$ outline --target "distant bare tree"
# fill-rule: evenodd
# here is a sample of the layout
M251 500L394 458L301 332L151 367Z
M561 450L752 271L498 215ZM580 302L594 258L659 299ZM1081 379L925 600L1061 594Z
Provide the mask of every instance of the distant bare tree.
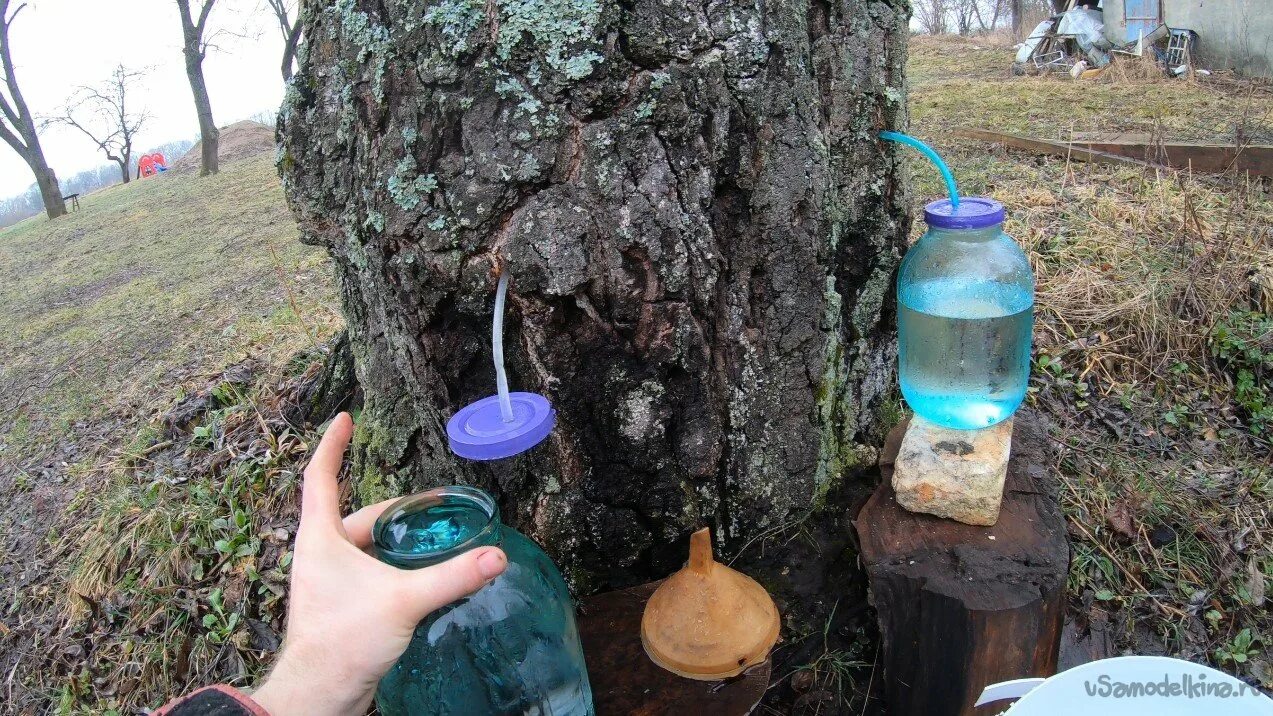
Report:
M219 169L218 152L219 132L214 121L202 66L208 48L206 34L208 18L216 0L201 0L198 15L191 15L191 0L175 0L180 13L183 33L183 50L187 75L191 87L200 127L201 139L201 176L217 173Z
M988 32L997 28L1001 18L1010 13L1009 2L1014 1L1019 2L1028 0L914 0L912 7L914 15L922 30L929 34L943 34L953 30L961 35L969 35L975 31Z
M129 70L121 64L113 71L109 80L100 87L83 87L68 101L61 115L50 121L76 128L97 145L109 159L118 165L123 183L130 182L133 141L149 117L146 111L128 107L129 92L135 82L144 76L144 72Z
M285 44L281 66L282 75L285 82L289 81L293 75L297 49L301 33L301 22L299 4L294 0L267 0L268 5L275 15ZM291 18L295 11L295 19Z
M997 29L1000 19L1008 13L1008 0L971 0L973 11L982 32L988 32Z
M9 13L10 0L0 0L0 63L3 69L3 79L7 96L0 90L0 136L28 165L34 174L48 217L53 218L67 213L55 172L47 165L36 129L34 118L19 88L12 59L9 35L12 24L25 4L20 5Z
M924 33L936 35L948 33L949 11L950 0L913 0L913 13Z
M972 31L972 24L978 3L977 0L949 0L949 4L950 14L954 17L957 33L962 36L970 35Z

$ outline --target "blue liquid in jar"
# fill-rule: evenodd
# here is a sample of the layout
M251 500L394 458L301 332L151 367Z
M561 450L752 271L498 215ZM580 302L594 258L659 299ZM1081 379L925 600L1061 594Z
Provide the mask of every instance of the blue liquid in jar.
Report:
M385 536L388 540L388 545L395 551L419 555L446 551L467 541L480 532L489 521L489 516L468 506L444 503L428 507L424 510L401 516L388 525Z
M918 415L947 428L976 429L993 425L1011 416L1025 397L1028 382L1032 324L1033 296L1024 286L977 279L940 277L899 286L899 369L901 388L906 401Z

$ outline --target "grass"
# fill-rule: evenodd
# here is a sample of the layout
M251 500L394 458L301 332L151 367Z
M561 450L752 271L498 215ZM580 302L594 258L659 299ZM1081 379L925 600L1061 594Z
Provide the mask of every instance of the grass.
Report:
M82 198L80 211L52 222L38 216L0 232L0 380L0 393L6 400L0 422L0 463L13 464L31 460L85 424L102 422L113 413L143 409L153 403L155 385L174 385L251 354L276 363L328 330L337 315L325 255L301 244L267 155L231 163L215 177L166 176L115 186Z
M163 477L140 483L120 478L98 503L101 513L74 548L81 556L68 578L69 592L76 597L64 604L67 623L75 633L96 633L94 654L83 663L81 674L67 674L73 709L99 714L111 708L157 706L173 694L213 680L247 685L261 674L281 632L290 554L288 550L298 516L295 504L301 462L314 436L298 434L257 397L233 392L234 401L207 413L202 422L212 439L196 440L190 450L173 450L150 461L163 467ZM121 695L73 688L88 681L111 684ZM136 477L147 472L137 467L121 469L117 475ZM193 458L193 465L184 471L173 464L179 458Z

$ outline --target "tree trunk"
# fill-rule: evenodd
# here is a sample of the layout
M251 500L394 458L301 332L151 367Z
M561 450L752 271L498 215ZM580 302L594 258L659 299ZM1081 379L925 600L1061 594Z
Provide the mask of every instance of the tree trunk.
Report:
M129 183L131 178L129 159L125 158L117 162L121 173L122 184Z
M176 0L181 17L183 33L183 51L185 66L195 105L201 133L201 161L200 176L218 173L219 169L218 149L219 145L219 131L213 118L211 106L202 67L205 51L203 34L206 29L206 20L215 0L203 0L197 19L192 15L188 0Z
M200 175L204 176L217 173L219 169L218 149L219 145L219 131L213 118L210 100L203 75L201 58L193 59L187 56L186 67L199 122L201 138L201 162Z
M892 403L895 342L891 282L909 227L893 149L877 140L879 129L904 127L905 3L882 0L783 3L663 0L577 2L445 0L423 10L414 3L349 0L306 12L301 66L282 107L280 171L305 241L327 247L334 259L364 403L352 452L357 493L363 502L461 480L495 492L506 520L544 544L579 590L635 583L680 567L690 531L712 524L724 555L738 555L778 593L818 590L853 567L846 549L843 495L870 489L854 477L870 467ZM558 412L552 437L525 455L492 463L465 462L448 452L444 424L460 406L494 392L490 339L493 292L500 267L512 275L505 340L511 386L547 395ZM764 540L796 527L840 540L787 570L775 560L803 540Z
M293 76L297 50L300 38L299 25L298 29L289 33L285 39L285 45L283 55L281 62L281 72L285 84L291 81ZM301 12L301 8L297 7L297 12Z
M30 167L35 177L37 185L40 191L47 217L51 219L68 213L61 192L58 180L53 170L45 161L42 150L37 141L31 151L33 156L27 158Z
M6 87L7 95L0 94L0 138L22 157L34 174L48 218L52 219L67 213L56 176L46 162L35 125L34 116L27 105L16 76L15 64L12 58L9 34L12 24L26 4L22 3L13 12L9 13L9 0L0 0L0 82Z

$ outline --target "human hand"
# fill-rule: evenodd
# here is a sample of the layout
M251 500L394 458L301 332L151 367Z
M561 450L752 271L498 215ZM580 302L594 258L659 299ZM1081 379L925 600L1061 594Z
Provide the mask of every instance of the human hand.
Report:
M405 650L418 623L432 611L474 592L504 571L508 562L502 550L492 547L473 549L445 562L417 570L402 570L380 562L362 551L371 545L374 521L393 500L366 507L341 520L337 478L354 425L349 415L343 412L331 422L304 473L301 519L294 552L285 643L273 670L251 697L273 716L364 714L379 680Z

